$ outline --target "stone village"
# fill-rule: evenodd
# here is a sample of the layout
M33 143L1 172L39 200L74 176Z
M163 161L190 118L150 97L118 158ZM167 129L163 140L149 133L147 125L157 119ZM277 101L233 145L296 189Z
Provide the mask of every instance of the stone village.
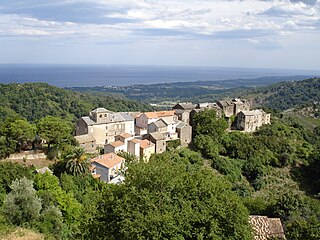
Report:
M112 112L104 108L98 108L90 112L89 116L82 117L76 121L76 139L83 148L88 152L96 152L98 148L103 149L103 155L99 155L91 160L91 174L102 181L117 184L124 182L125 160L126 159L116 154L120 152L125 152L133 155L139 159L147 162L152 154L165 152L168 144L173 141L177 141L181 147L188 146L192 139L192 134L193 118L197 113L207 109L215 109L217 117L225 117L229 119L229 131L235 130L246 132L254 132L260 127L265 124L270 124L270 114L268 114L261 109L251 110L251 105L249 101L240 99L234 99L230 100L224 100L213 103L201 103L197 104L187 103L178 103L169 111L139 112ZM284 231L281 222L279 218L269 218L266 216L257 216L253 215L249 217L249 221L255 231L254 240L266 240L270 238L285 239Z
M122 182L123 176L120 174L124 167L125 159L116 154L121 151L129 153L146 162L147 162L152 154L164 152L170 142L174 141L183 147L188 145L192 140L192 136L193 116L197 113L206 109L214 109L218 117L224 117L228 118L235 117L235 121L230 124L230 130L235 130L247 132L254 132L262 125L270 123L270 115L259 109L255 110L251 110L251 105L249 101L240 99L234 99L230 100L223 100L212 103L201 103L197 104L187 103L178 103L169 111L139 112L112 112L104 108L98 108L90 112L89 116L84 116L77 120L76 127L75 138L84 149L89 153L93 153L102 148L104 154L92 159L91 160L91 169L93 176L105 182L116 183Z

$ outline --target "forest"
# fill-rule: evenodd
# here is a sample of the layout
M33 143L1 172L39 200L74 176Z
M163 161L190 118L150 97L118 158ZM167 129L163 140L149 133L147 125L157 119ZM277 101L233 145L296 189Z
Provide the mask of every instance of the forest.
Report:
M0 84L0 119L21 117L29 121L33 122L49 115L60 117L73 121L81 116L87 115L92 109L102 106L112 111L123 111L121 112L133 111L152 110L150 105L123 98L118 98L93 94L79 93L68 90L61 89L44 83L27 83L23 84Z
M217 118L215 110L206 110L195 115L193 129L194 140L188 149L171 147L169 151L153 155L148 163L141 162L129 155L125 155L127 167L125 184L115 185L106 184L93 178L89 170L89 159L93 156L84 152L74 140L72 119L76 117L77 109L62 108L63 104L57 104L59 111L55 116L43 115L35 119L23 111L6 105L14 114L6 115L0 126L0 154L4 157L10 153L24 149L42 147L47 148L48 158L52 159L50 167L53 173L35 174L35 167L0 160L0 235L9 236L19 229L27 229L42 236L46 239L214 239L229 240L252 239L251 227L248 222L249 215L263 215L280 218L284 226L287 240L320 240L320 126L308 130L293 118L285 118L280 114L273 115L272 124L263 126L256 132L251 134L234 131L226 131L229 122L224 118ZM128 107L138 110L144 105L124 100L119 100ZM61 94L74 100L82 95L61 89ZM47 146L39 145L38 139L46 139ZM12 102L2 96L3 104ZM23 100L14 104L23 108ZM17 90L16 102L22 98ZM28 87L27 93L33 92L32 87ZM35 83L35 88L41 87ZM43 84L43 88L50 88ZM49 92L49 96L56 96Z
M319 79L312 79L306 76L285 76L281 77L265 77L250 79L239 79L231 80L184 82L137 85L110 87L74 87L69 89L83 93L92 93L110 96L123 96L127 98L144 102L158 103L169 102L210 102L226 98L242 97L246 98L248 97L253 98L257 97L257 104L266 98L268 98L262 103L273 108L284 110L296 103L299 104L303 101L307 103L315 97L309 94L310 89L317 89L319 83ZM274 99L267 94L271 92L278 97ZM293 89L297 89L299 92L292 92ZM279 107L277 104L280 98Z

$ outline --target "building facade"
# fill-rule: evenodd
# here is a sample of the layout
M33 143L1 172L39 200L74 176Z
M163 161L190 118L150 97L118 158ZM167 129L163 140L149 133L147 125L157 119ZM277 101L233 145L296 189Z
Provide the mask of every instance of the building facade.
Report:
M101 179L100 180L105 182L109 182L114 178L120 175L122 170L124 169L125 159L113 153L111 153L107 154L101 155L92 159L91 158L91 163L92 167L91 168L91 172L93 176L97 176Z
M119 135L123 133L127 133L133 135L134 135L134 119L127 113L115 113L107 110L103 108L98 108L92 111L91 111L89 116L83 117L77 120L76 125L76 136L89 134L93 136L98 146L104 146L104 144L109 143L114 141L115 136Z
M258 110L246 111L242 111L237 114L236 123L236 128L239 130L247 132L253 132L259 129L262 125L266 124L270 124L270 114L268 114L261 109L256 109Z

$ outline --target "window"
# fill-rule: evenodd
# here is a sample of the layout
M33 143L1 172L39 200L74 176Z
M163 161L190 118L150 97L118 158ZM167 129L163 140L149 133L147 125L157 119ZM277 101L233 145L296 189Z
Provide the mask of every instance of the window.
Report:
M102 118L102 115L100 113L99 118Z

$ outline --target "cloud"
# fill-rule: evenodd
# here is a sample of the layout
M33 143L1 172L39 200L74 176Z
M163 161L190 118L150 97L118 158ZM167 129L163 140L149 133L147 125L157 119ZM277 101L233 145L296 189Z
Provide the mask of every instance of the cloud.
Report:
M262 12L261 14L263 14L275 17L284 17L303 16L312 16L316 14L316 9L305 4L306 3L301 2L295 3L294 4L287 2L283 2L285 3L278 4L271 7Z
M81 38L85 41L90 40L104 43L107 38L110 42L138 40L144 37L157 40L158 36L188 40L193 39L208 40L218 38L232 39L257 38L265 37L267 39L278 36L304 30L310 31L318 29L320 16L320 3L313 1L295 1L283 0L261 1L257 0L243 1L232 0L228 1L218 0L214 1L200 0L192 0L188 1L182 0L151 0L147 1L139 0L66 0L46 1L34 0L30 1L14 0L2 0L0 11L0 36L26 36L60 38Z

